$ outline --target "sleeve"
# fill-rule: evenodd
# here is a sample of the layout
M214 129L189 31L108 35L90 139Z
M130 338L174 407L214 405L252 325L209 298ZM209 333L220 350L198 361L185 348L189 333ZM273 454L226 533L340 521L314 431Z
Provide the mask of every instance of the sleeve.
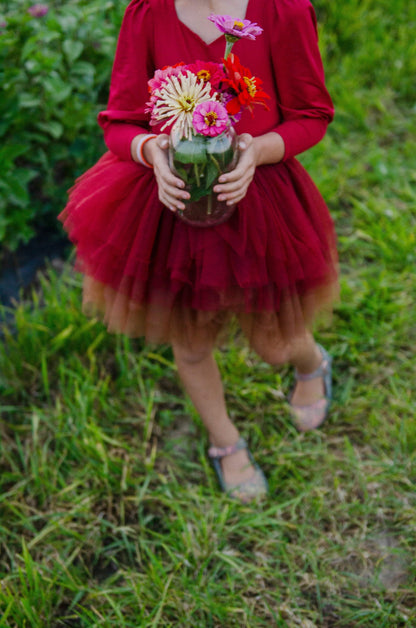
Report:
M98 122L104 132L104 140L109 149L122 159L131 160L130 146L132 140L137 134L149 132L149 116L145 111L145 105L149 98L147 82L154 74L154 66L152 54L154 31L150 5L148 0L133 0L128 6L125 13L119 35L112 73L108 105L106 110L99 113Z
M280 0L276 5L276 23L273 29L272 52L275 77L282 122L272 130L282 135L285 146L285 160L306 150L320 141L325 134L328 125L334 117L334 106L325 85L324 71L318 44L317 22L314 10L309 0Z

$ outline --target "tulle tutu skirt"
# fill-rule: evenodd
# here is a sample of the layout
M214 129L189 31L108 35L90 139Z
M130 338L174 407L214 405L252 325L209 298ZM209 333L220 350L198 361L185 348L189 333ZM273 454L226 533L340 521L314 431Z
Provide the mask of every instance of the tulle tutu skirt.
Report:
M216 335L233 314L237 315L247 336L254 336L261 327L285 341L300 333L313 319L317 312L331 304L337 292L337 259L333 223L323 199L306 171L295 159L259 167L245 197L229 220L221 225L203 228L186 224L160 203L153 171L133 162L123 161L108 151L94 166L80 177L70 191L68 204L59 216L77 250L77 266L85 275L83 302L85 311L100 314L111 332L122 332L134 337L143 336L150 342L169 342L180 336L190 341Z

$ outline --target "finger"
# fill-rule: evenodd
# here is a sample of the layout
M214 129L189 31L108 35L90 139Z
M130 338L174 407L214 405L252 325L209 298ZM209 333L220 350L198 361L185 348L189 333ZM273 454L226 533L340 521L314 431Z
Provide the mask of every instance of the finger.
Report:
M188 199L182 197L178 197L177 194L173 193L168 190L162 190L159 197L162 202L170 207L174 207L178 209L185 209L185 205L184 201Z
M221 195L227 195L232 194L240 190L248 187L251 182L253 178L253 172L249 172L244 175L233 181L227 183L216 185L214 188L214 192Z
M169 144L169 136L166 134L160 134L159 136L158 134L157 141L158 145L162 150L166 150L168 148Z
M155 172L159 185L167 185L182 190L185 186L184 181L172 173L171 169L166 165L163 164L158 167L156 172Z
M163 184L167 185L170 187L174 188L179 191L183 192L184 190L185 185L184 181L174 175L169 171L166 175L162 177Z
M242 133L238 138L238 146L240 150L246 150L250 145L253 141L253 137L252 135L247 133Z
M180 203L174 198L168 195L163 195L163 194L159 196L159 199L163 205L165 205L169 210L174 212L178 210L179 209L184 209L184 204Z
M157 179L158 185L160 189L169 191L169 193L179 198L189 198L189 192L184 189L185 184L182 180L177 178L170 173L165 176L158 176Z
M251 176L254 171L255 167L251 156L247 153L246 155L241 157L237 165L234 169L229 172L220 175L218 181L220 185L226 183L240 180L246 176L247 174Z
M246 183L245 185L241 185L236 189L227 193L222 193L217 196L218 201L223 202L230 204L235 203L242 199L246 194L249 184Z
M231 198L227 198L225 202L227 206L239 204L246 196L247 192L247 190L243 190L245 191L239 193Z
M239 192L234 195L227 196L225 199L223 199L227 206L233 205L239 203L246 195L247 190L242 191L240 190Z
M176 175L174 173L171 169L169 165L166 153L160 153L158 157L154 163L154 167L156 178L165 181L169 184L177 187L183 189L185 185L184 181Z
M236 203L237 202L244 198L250 185L252 181L252 177L249 178L242 181L230 188L225 191L220 192L217 197L219 201L224 201L228 204Z
M251 168L246 168L237 170L233 172L232 176L227 176L227 179L223 180L219 180L219 183L215 184L222 190L226 190L228 188L235 188L239 186L246 181L253 178L254 172L254 168L250 167Z
M183 201L188 200L190 196L188 192L181 191L176 188L173 188L168 186L164 187L162 186L159 190L159 199L166 205L170 208L173 207L179 209L185 209L185 205Z

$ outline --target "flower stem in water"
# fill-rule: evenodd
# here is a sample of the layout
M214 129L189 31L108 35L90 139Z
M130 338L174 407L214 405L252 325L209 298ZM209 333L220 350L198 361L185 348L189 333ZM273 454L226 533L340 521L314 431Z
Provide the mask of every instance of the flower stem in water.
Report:
M200 187L200 177L199 173L198 166L195 162L194 165L194 172L196 180L197 186Z
M212 211L213 197L212 191L208 196L207 199L207 215L211 215Z

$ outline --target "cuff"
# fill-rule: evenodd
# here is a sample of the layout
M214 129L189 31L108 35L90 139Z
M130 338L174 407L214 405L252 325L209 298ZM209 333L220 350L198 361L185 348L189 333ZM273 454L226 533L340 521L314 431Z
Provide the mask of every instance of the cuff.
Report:
M285 146L285 153L282 162L305 151L315 145L324 137L328 124L326 120L310 118L304 118L302 119L292 120L284 122L273 130L279 134L282 138Z

